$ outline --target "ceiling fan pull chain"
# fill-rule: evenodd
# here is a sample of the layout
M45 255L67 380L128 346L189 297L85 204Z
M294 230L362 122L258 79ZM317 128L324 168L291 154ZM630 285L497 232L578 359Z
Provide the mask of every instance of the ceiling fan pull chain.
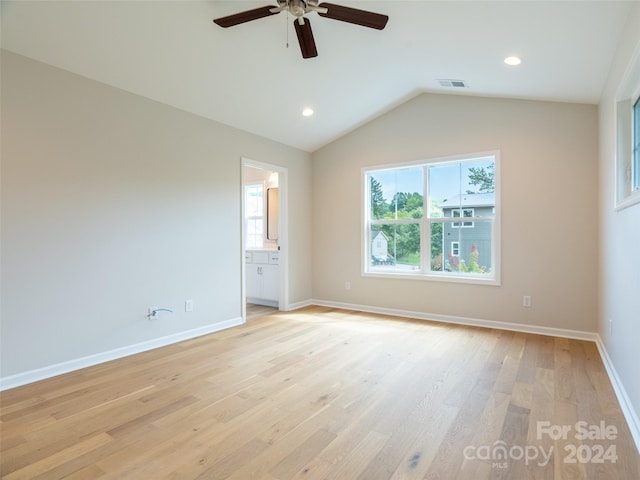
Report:
M287 21L289 19L289 15L285 15L284 18L284 28L287 33L286 34L286 42L285 44L288 49L289 47L289 25Z

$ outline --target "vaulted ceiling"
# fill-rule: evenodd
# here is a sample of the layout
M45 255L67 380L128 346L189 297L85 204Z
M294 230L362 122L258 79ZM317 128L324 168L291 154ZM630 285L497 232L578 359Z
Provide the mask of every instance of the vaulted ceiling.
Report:
M276 5L276 1L158 0L126 1L2 1L2 48L173 106L311 152L423 91L575 102L597 103L633 1L470 1L332 0L332 3L378 12L391 17L382 32L309 14L319 56L303 60L293 28L293 18L283 13L225 29L213 24L212 19L270 4ZM511 68L502 62L509 54L522 57L522 65ZM439 79L463 80L464 88L441 87ZM301 110L308 105L316 111L312 117L302 117Z

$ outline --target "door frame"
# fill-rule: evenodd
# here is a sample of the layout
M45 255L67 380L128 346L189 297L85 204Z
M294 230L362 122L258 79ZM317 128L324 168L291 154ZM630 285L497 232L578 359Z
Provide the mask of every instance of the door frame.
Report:
M245 166L278 173L279 215L278 235L279 257L278 267L279 279L279 294L278 307L280 311L287 311L289 302L288 265L288 168L277 165L258 161L245 157L241 157L241 210L241 260L241 307L242 321L246 323L246 267L245 256L246 248L245 233L246 229L245 220L245 202L244 196L245 177L244 172Z

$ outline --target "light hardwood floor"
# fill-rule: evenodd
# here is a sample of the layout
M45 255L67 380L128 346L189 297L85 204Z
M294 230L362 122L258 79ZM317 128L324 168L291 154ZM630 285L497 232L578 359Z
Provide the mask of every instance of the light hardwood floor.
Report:
M257 317L263 316L278 312L278 308L249 303L247 303L246 308L246 316L247 320Z
M245 325L1 393L1 474L3 479L266 479L474 479L503 478L625 480L640 479L640 460L594 343L589 342L411 320L310 306L295 312L273 314L252 319ZM610 439L575 439L579 420L591 431L605 426ZM566 424L568 438L555 440L539 429L546 424L552 433ZM552 453L546 464L542 454Z

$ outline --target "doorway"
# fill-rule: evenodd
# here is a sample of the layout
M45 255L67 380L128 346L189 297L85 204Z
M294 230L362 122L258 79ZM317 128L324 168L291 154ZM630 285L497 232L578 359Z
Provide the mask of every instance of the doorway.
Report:
M242 316L244 321L253 316L263 315L274 310L285 310L288 303L287 266L287 168L243 158L241 179L242 247Z

